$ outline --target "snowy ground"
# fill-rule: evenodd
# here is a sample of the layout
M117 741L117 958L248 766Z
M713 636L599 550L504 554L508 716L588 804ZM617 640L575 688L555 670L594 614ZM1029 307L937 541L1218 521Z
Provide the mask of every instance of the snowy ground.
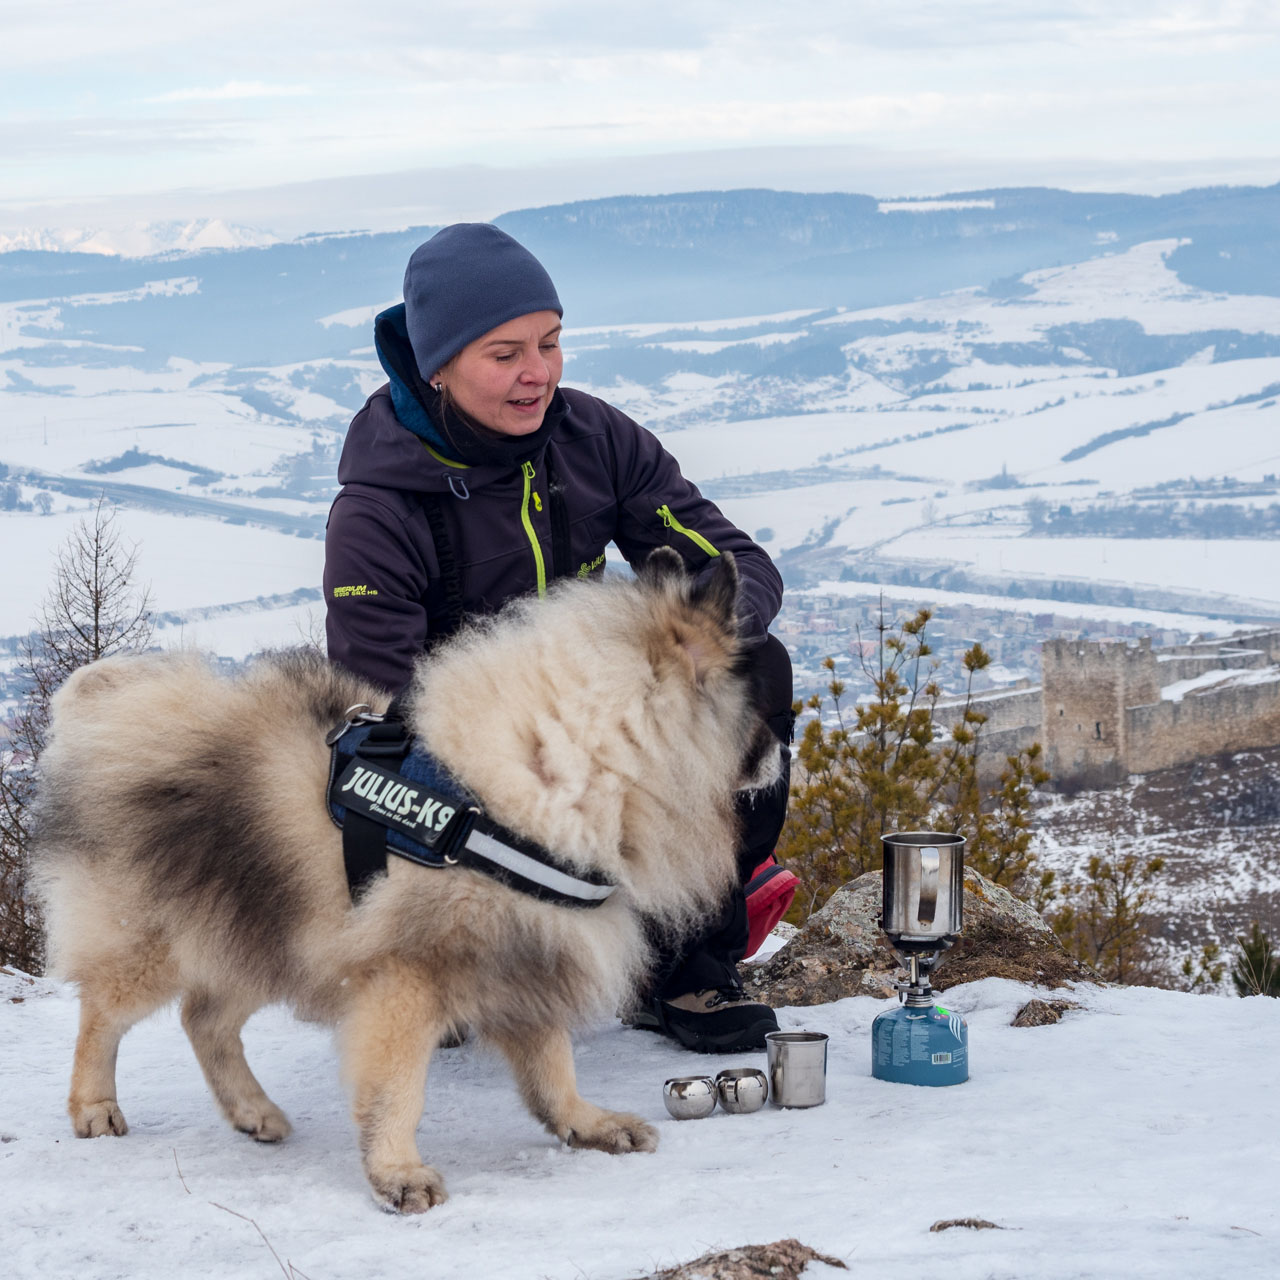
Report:
M1280 1001L1193 996L1143 988L1075 992L1085 1007L1052 1028L1012 1029L1009 1020L1033 990L996 978L950 990L946 1001L970 1021L972 1080L958 1088L926 1091L870 1078L870 1024L886 1005L867 997L780 1014L784 1027L821 1029L831 1035L828 1103L823 1108L673 1122L660 1103L663 1078L753 1060L696 1058L646 1033L606 1024L580 1039L579 1080L587 1097L646 1115L662 1134L657 1154L616 1157L561 1148L524 1113L502 1064L473 1043L441 1054L433 1067L419 1144L446 1176L452 1199L423 1217L401 1220L379 1213L365 1190L328 1032L271 1009L253 1018L244 1035L255 1069L295 1122L295 1136L276 1149L234 1135L218 1117L172 1010L138 1026L123 1043L119 1072L121 1103L133 1129L127 1139L74 1140L63 1109L77 1010L72 989L0 974L0 1183L7 1276L51 1278L265 1277L302 1273L311 1280L400 1275L496 1280L628 1280L717 1248L795 1236L865 1276L1030 1277L1273 1277L1280 1268L1280 1215L1274 1189L1274 1065L1280 1049ZM1003 1230L929 1232L935 1220L975 1216ZM811 1265L807 1276L846 1274Z

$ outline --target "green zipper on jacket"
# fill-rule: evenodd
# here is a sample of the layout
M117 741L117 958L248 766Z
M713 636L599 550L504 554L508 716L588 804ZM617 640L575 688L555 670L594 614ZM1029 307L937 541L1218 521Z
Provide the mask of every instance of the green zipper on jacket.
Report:
M546 579L545 564L540 544L529 514L530 495L537 501L539 511L541 507L540 497L532 491L532 482L535 476L535 469L531 462L526 461L522 468L524 482L521 520L531 545L535 560L537 576L537 589L540 597L546 595Z
M671 512L669 506L665 504L657 509L657 513L662 519L664 527L672 529L688 538L710 556L715 557L721 555L716 547L702 535L682 525Z

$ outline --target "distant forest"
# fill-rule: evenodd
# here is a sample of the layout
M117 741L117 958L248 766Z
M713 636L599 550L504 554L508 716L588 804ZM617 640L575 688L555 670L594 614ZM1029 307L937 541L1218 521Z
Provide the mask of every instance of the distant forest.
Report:
M1280 503L1253 506L1231 503L1138 502L1121 505L1091 505L1075 508L1065 504L1055 507L1040 499L1032 498L1025 505L1032 536L1144 538L1228 539L1233 538L1272 538L1280 536Z

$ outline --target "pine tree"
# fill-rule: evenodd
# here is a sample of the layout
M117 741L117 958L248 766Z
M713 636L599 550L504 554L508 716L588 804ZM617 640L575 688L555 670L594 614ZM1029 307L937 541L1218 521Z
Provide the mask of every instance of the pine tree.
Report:
M29 859L39 758L44 746L53 694L74 670L104 656L147 648L152 633L147 592L134 589L136 548L125 546L112 509L101 498L91 516L79 521L57 555L54 582L37 618L38 631L23 642L18 670L29 688L26 700L8 727L8 742L0 745L0 960L31 972L41 972L44 957L42 928L29 889Z
M1179 969L1184 980L1183 989L1188 992L1211 991L1220 983L1226 970L1226 962L1221 959L1221 947L1213 941L1201 945L1199 956L1186 956Z
M1256 919L1252 923L1249 935L1237 939L1239 949L1233 962L1231 974L1233 983L1240 997L1262 995L1275 997L1280 996L1280 957L1276 956L1270 936L1264 932Z
M1109 858L1091 855L1084 880L1065 886L1063 904L1048 921L1067 950L1112 982L1128 984L1144 983L1159 976L1152 960L1146 909L1151 901L1153 880L1164 867L1164 859L1157 857L1143 861L1134 855Z
M967 838L966 859L1010 887L1028 880L1035 859L1030 850L1030 795L1046 779L1038 746L1008 759L1005 772L994 792L983 796L978 773L981 730L987 718L972 702L973 677L990 663L990 656L976 643L964 656L968 680L965 703L949 734L939 737L934 713L942 691L934 676L926 630L932 611L922 609L895 629L880 614L874 658L861 660L873 693L850 711L843 701L847 685L834 676L835 662L830 657L822 664L831 675L826 697L815 695L795 709L815 712L801 734L788 819L779 842L779 854L799 875L803 888L790 915L801 922L843 884L882 865L881 835L894 830L933 829L961 832Z

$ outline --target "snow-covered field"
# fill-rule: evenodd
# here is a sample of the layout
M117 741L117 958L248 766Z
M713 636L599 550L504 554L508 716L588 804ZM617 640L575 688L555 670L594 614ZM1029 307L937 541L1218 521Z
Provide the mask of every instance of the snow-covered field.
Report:
M1029 597L1013 600L1007 597L929 588L889 586L867 581L843 580L823 582L811 590L793 593L793 599L808 596L846 596L857 599L880 593L889 602L915 603L927 598L932 608L963 605L979 609L1052 614L1063 618L1113 622L1156 630L1169 629L1189 630L1206 636L1231 634L1236 625L1223 619L1157 610L1093 604L1072 603Z
M1215 540L1027 537L1008 527L1002 530L947 529L942 535L936 530L917 531L900 537L884 550L898 558L936 561L940 556L960 566L1023 580L1032 591L1037 580L1067 578L1140 587L1149 586L1225 594L1257 600L1259 607L1280 611L1280 540L1219 539Z
M118 509L115 526L124 546L136 545L135 581L151 587L153 608L160 611L178 611L254 600L258 596L291 592L302 586L320 588L323 566L323 542L216 520L125 508ZM74 509L43 516L30 513L0 513L0 545L3 549L5 590L0 595L0 634L19 634L32 626L32 615L52 583L58 548L92 508L79 502Z
M996 978L949 990L946 1001L970 1022L972 1077L964 1086L930 1091L870 1078L871 1021L887 1006L869 997L781 1013L784 1027L821 1029L831 1036L826 1106L676 1123L661 1106L663 1079L764 1057L700 1058L614 1022L581 1036L578 1050L579 1084L590 1099L641 1113L660 1129L657 1153L616 1157L561 1148L524 1111L501 1063L474 1043L440 1053L433 1065L418 1142L445 1175L452 1199L420 1218L396 1219L379 1212L365 1189L328 1032L271 1009L252 1018L244 1037L255 1070L295 1123L295 1135L279 1147L259 1147L220 1120L172 1010L143 1023L124 1040L117 1077L130 1135L82 1142L73 1138L63 1108L78 1008L71 988L0 974L0 1187L5 1274L15 1279L306 1276L310 1280L420 1275L442 1280L630 1280L713 1249L795 1236L864 1276L1037 1277L1266 1278L1280 1271L1280 1205L1274 1190L1274 1063L1280 1051L1280 1001L1194 996L1143 988L1062 992L1085 1005L1056 1026L1014 1030L1009 1021L1034 990ZM938 1219L985 1218L1001 1229L928 1231ZM847 1274L813 1265L806 1276Z
M1151 586L1149 606L1211 612L1210 596L1233 618L1280 615L1280 541L1026 537L1029 498L1049 508L1135 502L1134 492L1188 478L1247 486L1240 500L1222 488L1222 500L1257 505L1280 501L1280 410L1279 299L1207 292L1182 283L1165 262L1178 241L1169 239L1025 276L1018 297L970 289L888 307L828 314L809 311L568 330L566 382L597 391L661 432L666 445L734 520L787 562L795 583L806 579L802 549L822 545L821 574L834 577L840 558L861 578L886 565L953 565L1040 603L1053 579ZM60 336L65 298L0 303L0 462L18 477L23 501L47 487L58 512L84 498L60 491L58 481L142 487L114 493L126 502L140 542L139 568L162 612L277 595L318 582L319 544L218 521L219 503L279 520L324 516L339 438L354 405L384 379L371 349L280 367L235 368L214 362L135 359L128 350ZM66 523L60 514L40 523L5 513L0 528L8 563L0 635L22 629L47 585L50 537ZM198 295L200 258L157 264L158 278L138 290L69 300L127 305L135 295ZM843 373L757 374L751 360L819 342L845 365ZM367 332L375 301L316 320ZM627 363L636 352L677 362L674 371L646 375ZM263 637L288 640L296 628L272 609L261 618ZM575 359L590 357L597 372L617 367L615 380L597 385L575 375ZM103 473L94 467L132 453L137 464ZM280 492L283 477L309 471L302 487ZM1215 364L1217 343L1236 344Z

